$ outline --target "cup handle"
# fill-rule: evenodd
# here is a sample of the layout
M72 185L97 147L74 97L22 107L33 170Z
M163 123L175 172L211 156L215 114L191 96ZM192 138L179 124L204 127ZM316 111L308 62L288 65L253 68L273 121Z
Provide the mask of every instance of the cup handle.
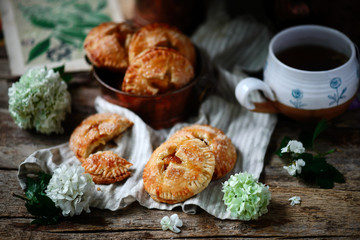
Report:
M279 113L278 109L274 105L275 97L272 91L268 85L261 80L256 78L249 77L244 79L238 83L235 90L235 94L237 99L240 104L249 110L254 112L271 113ZM267 99L265 102L250 102L249 98L249 94L254 91L262 91Z

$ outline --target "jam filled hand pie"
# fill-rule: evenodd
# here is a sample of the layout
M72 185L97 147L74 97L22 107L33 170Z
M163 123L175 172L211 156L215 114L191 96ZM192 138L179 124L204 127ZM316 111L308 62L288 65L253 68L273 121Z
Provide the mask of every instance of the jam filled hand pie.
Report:
M205 143L214 154L216 163L214 172L212 180L218 179L224 176L230 171L232 170L236 162L237 157L235 148L231 141L221 130L216 128L209 125L205 125L195 124L181 129L175 133L170 137L169 141L180 136L186 137L189 139L195 138L199 139Z
M130 24L124 23L107 22L99 25L91 30L88 34L84 42L84 49L88 58L93 65L99 68L103 68L115 71L121 72L125 72L128 65L128 45L130 41L131 37L135 30Z
M145 189L155 201L172 204L184 201L200 192L206 188L211 180L215 166L215 158L213 154L205 143L198 139L187 139L180 136L180 137L172 141L166 141L155 150L149 160L144 169L143 176L144 187Z
M122 85L122 91L138 95L155 95L175 90L184 86L192 80L194 76L194 70L189 60L175 50L167 48L152 48L145 51L135 58L126 71Z
M81 122L79 126L74 130L71 136L69 145L70 149L74 152L77 158L82 162L93 152L95 148L102 144L107 144L105 143L124 132L127 129L133 125L131 121L124 117L118 114L112 113L99 113L90 116Z
M179 52L187 58L193 66L195 66L196 56L194 47L192 43L188 37L182 33L176 28L166 24L158 23L154 23L145 26L139 29L133 36L129 44L129 62L132 63L136 56L145 50L152 47L165 47L174 49Z
M92 176L94 183L99 184L110 184L121 181L131 175L131 172L127 169L133 165L116 154L110 151L104 151L102 152L98 152L89 156L82 164L84 168L86 173L88 173Z

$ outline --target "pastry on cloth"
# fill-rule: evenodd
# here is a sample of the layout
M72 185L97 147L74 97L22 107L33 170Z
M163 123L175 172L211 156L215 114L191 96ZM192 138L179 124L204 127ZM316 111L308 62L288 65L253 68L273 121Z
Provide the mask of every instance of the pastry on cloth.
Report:
M126 23L105 22L91 29L84 41L84 48L86 55L91 63L96 67L110 70L120 72L125 72L128 66L128 45L132 35L136 31L130 24Z
M169 139L169 141L174 138L178 138L180 135L188 138L189 139L195 138L199 139L209 146L210 150L214 153L216 163L214 173L212 177L212 181L218 179L224 176L233 169L236 162L237 157L236 150L230 139L219 129L208 125L195 124L190 126L182 128L173 134Z
M187 139L181 136L180 137L171 141L167 141L160 145L152 154L143 171L143 176L144 188L155 201L172 204L184 201L189 198L197 194L206 188L210 182L215 168L215 159L214 155L206 144L202 141L198 139Z
M196 56L195 48L191 41L188 37L175 27L162 23L153 23L140 28L134 34L129 44L129 62L132 63L136 56L145 50L152 47L165 47L175 49L187 58L191 62L192 66L195 66Z
M122 91L138 95L156 95L172 91L181 88L191 81L194 77L194 69L189 60L175 50L169 48L155 47L146 50L134 59L126 71L122 84Z
M82 162L93 152L95 148L102 144L107 144L105 143L124 132L127 129L133 125L133 122L122 116L118 114L112 113L98 113L92 115L88 117L79 124L75 129L72 134L70 138L69 146L79 160Z
M116 182L120 182L131 175L131 172L127 169L132 166L132 164L116 154L111 151L102 151L92 154L87 158L85 160L82 164L85 170L85 172L90 174L95 184L111 184Z

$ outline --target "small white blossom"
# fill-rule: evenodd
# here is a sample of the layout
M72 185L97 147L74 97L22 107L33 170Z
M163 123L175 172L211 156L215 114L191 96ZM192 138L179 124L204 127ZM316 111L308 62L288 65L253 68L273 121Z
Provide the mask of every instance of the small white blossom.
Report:
M57 207L60 207L64 216L68 216L79 215L83 210L90 213L89 203L95 188L95 185L90 175L84 172L84 168L81 166L70 166L65 164L55 170L46 190L47 196L54 202Z
M281 153L291 152L300 154L305 152L305 148L304 148L302 143L298 141L294 140L290 140L287 145L287 146L281 149Z
M302 199L298 196L294 196L288 199L290 202L291 200L290 205L293 206L297 204L300 204L301 200Z
M289 175L294 176L296 173L296 168L294 164L289 165L291 166L285 166L282 168L286 169L289 174Z
M161 221L160 222L164 231L168 229L176 233L179 233L181 230L177 227L182 227L183 223L182 220L180 220L177 214L174 214L170 216L170 218L167 216L163 217Z
M286 169L291 176L295 176L296 173L301 174L302 170L302 167L305 166L306 163L305 162L303 159L299 159L294 162L294 163L289 166L285 166L282 168Z
M303 159L298 159L295 163L295 167L298 174L301 174L302 170L302 167L305 166L306 163L305 162Z

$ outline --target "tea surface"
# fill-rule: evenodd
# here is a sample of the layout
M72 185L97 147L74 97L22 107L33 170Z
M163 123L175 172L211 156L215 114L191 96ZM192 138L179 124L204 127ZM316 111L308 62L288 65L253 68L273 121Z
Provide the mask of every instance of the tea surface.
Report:
M321 46L315 45L301 45L292 47L276 53L276 56L280 61L289 66L297 69L309 71L320 71L332 69L340 66L346 62L349 58L344 54L337 51L333 49Z

